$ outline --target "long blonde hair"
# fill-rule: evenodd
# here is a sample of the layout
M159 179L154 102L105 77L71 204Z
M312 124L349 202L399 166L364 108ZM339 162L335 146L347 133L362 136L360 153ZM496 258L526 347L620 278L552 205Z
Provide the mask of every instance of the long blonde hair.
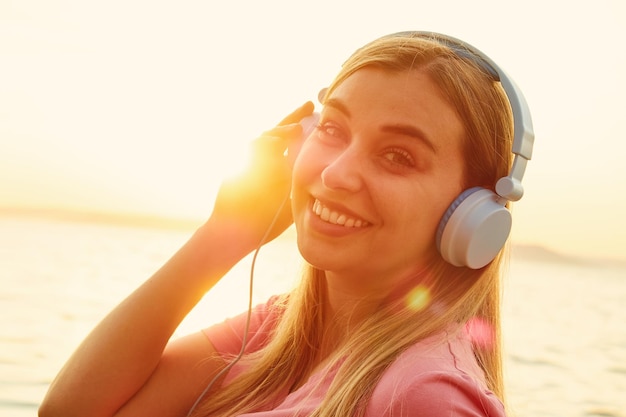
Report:
M487 323L492 332L492 342L486 347L474 346L475 355L484 372L488 386L504 402L500 337L500 266L504 250L493 262L479 270L453 267L438 256L432 260L429 271L416 279L426 298L426 306L410 308L406 297L400 297L382 307L362 323L332 357L326 369L337 369L337 373L322 402L312 415L317 417L356 416L363 414L371 392L387 367L409 346L454 324L463 324L476 317ZM497 180L508 173L511 162L512 118L506 96L500 85L470 59L464 58L436 40L417 36L393 36L378 39L355 52L346 62L328 90L327 96L344 80L360 68L374 66L391 71L421 70L426 72L439 87L444 96L456 110L465 127L466 136L464 145L466 186L494 187ZM273 308L281 308L281 318L267 346L244 359L249 366L247 371L203 401L195 416L231 416L261 409L274 399L277 393L289 390L300 377L313 369L322 339L325 320L323 306L327 300L324 271L307 266L299 286Z

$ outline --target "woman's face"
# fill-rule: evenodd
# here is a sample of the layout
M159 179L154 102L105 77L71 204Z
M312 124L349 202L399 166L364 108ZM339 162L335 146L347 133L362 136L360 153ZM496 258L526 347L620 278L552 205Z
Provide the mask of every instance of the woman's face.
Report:
M336 88L328 99L322 112L319 127L304 143L295 164L293 175L292 205L300 252L311 265L332 273L358 275L361 281L371 275L373 284L382 276L402 278L421 270L434 253L436 228L445 210L462 190L464 166L461 150L463 127L453 108L443 99L438 89L428 76L419 71L392 72L374 68L363 68L354 73Z

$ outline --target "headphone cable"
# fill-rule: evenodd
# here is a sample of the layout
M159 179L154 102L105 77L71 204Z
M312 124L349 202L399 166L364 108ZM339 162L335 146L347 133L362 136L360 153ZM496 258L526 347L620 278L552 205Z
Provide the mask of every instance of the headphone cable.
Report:
M254 251L250 269L248 299L247 314L245 328L242 340L242 345L239 353L230 363L214 376L197 398L186 415L186 417L190 417L196 408L215 382L233 368L234 365L243 357L248 340L248 335L250 326L252 310L254 279L254 273L257 257L260 251L261 247L265 244L268 237L285 205L289 199L289 195L287 195L281 204L262 238Z

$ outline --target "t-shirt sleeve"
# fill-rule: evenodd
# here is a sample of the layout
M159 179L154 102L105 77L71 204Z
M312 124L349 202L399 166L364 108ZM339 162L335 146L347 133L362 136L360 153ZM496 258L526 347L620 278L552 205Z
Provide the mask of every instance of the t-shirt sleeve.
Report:
M410 417L414 416L445 417L453 416L464 417L506 417L505 411L502 403L491 391L485 389L468 375L458 373L440 372L430 372L415 376L410 383L405 385L397 391L387 393L389 397L385 405L379 403L376 410L370 410L379 416Z
M273 330L279 318L282 307L278 307L280 296L273 296L265 303L255 306L252 310L250 318L250 324L248 332L248 339L246 344L245 353L249 353L257 351L266 345ZM248 313L247 311L201 331L205 334L220 355L226 359L239 354L242 346Z

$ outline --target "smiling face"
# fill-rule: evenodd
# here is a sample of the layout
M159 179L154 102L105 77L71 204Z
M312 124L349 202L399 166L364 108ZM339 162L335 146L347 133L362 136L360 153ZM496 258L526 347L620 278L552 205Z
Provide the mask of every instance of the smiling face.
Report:
M375 287L394 277L400 279L420 271L435 252L435 232L442 215L452 201L462 190L464 168L462 154L463 127L452 107L444 100L435 85L426 74L417 70L394 72L367 66L355 72L342 82L327 98L318 129L306 140L296 161L293 174L292 205L300 252L310 264L327 272L355 276L362 285L369 278L370 286Z

